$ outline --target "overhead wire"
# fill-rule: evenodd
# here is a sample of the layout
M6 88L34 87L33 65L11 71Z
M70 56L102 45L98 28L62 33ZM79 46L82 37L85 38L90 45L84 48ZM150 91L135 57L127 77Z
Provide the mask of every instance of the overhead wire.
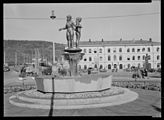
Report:
M154 12L156 13L150 13L136 14L123 15L109 16L104 16L90 17L83 17L83 19L104 19L113 18L128 17L139 16L150 15L161 14L158 12ZM3 18L6 20L51 20L51 18L47 18L49 17L45 18L20 18L8 17ZM59 18L57 17L53 19L58 20L63 20L67 18Z

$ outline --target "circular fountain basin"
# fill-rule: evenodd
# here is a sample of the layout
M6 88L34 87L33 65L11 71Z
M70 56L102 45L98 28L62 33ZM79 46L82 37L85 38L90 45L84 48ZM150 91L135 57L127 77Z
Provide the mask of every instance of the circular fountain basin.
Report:
M81 92L96 91L100 91L102 90L111 88L112 80L112 75L107 74L104 74L100 75L89 75L73 77L57 77L53 79L53 77L51 76L40 76L35 78L36 86L37 86L37 90L41 92L62 92L66 93L77 92Z
M20 92L15 95L10 96L9 98L9 102L14 105L21 107L33 108L42 109L74 109L93 108L102 107L118 105L123 104L134 101L135 100L138 98L138 94L126 88L116 87L111 87L111 89L108 89L103 91L95 92L75 93L71 94L59 93L52 94L54 93L46 93L46 94L39 92L35 90L32 90Z

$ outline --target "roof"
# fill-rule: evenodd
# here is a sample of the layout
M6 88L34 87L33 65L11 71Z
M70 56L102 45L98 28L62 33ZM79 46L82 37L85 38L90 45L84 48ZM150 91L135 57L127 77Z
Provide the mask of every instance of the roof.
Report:
M147 40L125 40L127 41L123 40L119 41L121 40L117 41L102 41L104 42L100 41L89 41L91 42L87 41L80 41L79 45L80 47L84 47L85 45L85 47L90 46L144 46L142 45L147 46L153 46L151 45L156 46L161 45L161 43L159 42L151 42Z

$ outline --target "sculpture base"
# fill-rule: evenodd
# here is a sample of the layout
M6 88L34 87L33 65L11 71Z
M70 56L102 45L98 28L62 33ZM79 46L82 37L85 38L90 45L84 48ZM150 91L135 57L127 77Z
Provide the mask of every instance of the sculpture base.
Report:
M70 48L63 50L66 52L63 54L66 61L67 59L69 63L70 75L71 76L78 76L78 66L77 66L79 61L81 60L84 54L85 53L81 53L82 49L78 48Z
M74 53L81 52L83 50L79 48L68 48L63 51L70 53Z

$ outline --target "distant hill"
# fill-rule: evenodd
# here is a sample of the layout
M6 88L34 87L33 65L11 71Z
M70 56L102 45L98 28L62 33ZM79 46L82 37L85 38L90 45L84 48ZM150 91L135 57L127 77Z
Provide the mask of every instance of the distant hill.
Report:
M26 61L31 60L34 58L35 48L38 48L41 56L49 60L48 61L52 62L52 58L53 46L52 42L44 41L37 41L21 40L4 40L4 46L5 58L5 62L10 64L14 64L15 62L15 53L17 53L17 63L20 64L24 62L24 54L25 56ZM60 59L61 54L65 53L64 52L64 44L55 43L55 60Z

